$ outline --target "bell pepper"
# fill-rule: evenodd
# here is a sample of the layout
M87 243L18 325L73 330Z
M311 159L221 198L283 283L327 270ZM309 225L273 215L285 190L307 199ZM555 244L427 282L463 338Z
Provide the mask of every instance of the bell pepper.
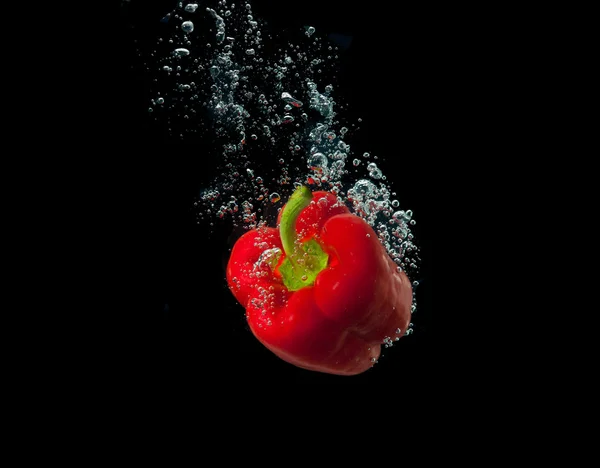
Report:
M283 360L304 369L338 375L357 375L371 368L380 356L381 346L403 336L409 325L412 300L412 286L405 273L397 268L372 228L365 220L354 214L332 193L324 191L311 192L307 186L299 186L279 213L278 228L259 226L243 234L233 246L226 270L228 286L239 303L244 306L250 330L261 343Z

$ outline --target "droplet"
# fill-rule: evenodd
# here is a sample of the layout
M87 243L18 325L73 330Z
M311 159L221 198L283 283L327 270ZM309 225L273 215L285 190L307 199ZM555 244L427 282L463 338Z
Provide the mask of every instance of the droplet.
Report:
M194 29L194 24L190 21L184 21L181 26L182 30L186 33L191 33Z

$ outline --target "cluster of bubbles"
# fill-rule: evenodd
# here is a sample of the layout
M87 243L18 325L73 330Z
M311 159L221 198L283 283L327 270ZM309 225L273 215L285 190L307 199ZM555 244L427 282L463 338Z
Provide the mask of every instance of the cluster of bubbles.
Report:
M329 190L372 226L399 270L404 270L411 279L418 277L420 257L411 229L415 224L412 211L402 209L378 163L379 158L367 152L358 155L350 146L351 135L360 129L361 120L343 125L337 109L345 109L334 91L339 47L316 34L315 27L307 26L298 44L284 44L263 31L265 24L255 17L250 3L220 0L211 7L200 8L201 2L181 2L161 20L167 29L151 54L155 61L148 66L158 88L149 109L156 119L166 119L171 135L176 128L181 139L190 134L201 132L212 138L222 171L212 187L204 189L196 203L198 220L231 219L233 223L248 229L273 222L273 217L297 185L306 184L317 190ZM397 337L386 337L385 345L390 347ZM270 157L273 163L261 165L260 161ZM413 297L413 312L417 306Z

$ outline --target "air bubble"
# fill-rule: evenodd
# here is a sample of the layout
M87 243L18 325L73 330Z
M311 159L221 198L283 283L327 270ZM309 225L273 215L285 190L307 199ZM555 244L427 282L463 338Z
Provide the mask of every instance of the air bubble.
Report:
M278 193L274 192L269 197L270 202L274 204L280 201L281 200L281 196Z
M181 26L182 30L186 33L190 33L194 30L194 26L193 22L189 21L184 21Z

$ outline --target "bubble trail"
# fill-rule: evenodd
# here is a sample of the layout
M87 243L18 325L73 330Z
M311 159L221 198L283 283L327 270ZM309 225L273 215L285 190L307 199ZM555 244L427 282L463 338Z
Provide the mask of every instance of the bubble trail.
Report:
M336 194L338 200L371 225L398 269L405 271L412 281L418 280L420 273L420 251L413 233L416 223L412 212L401 203L386 174L385 158L379 158L358 139L362 119L351 120L345 113L350 107L338 92L339 56L342 52L336 43L318 34L313 26L298 29L296 41L281 40L252 10L250 2L221 0L212 4L213 8L198 8L203 2L181 3L163 18L166 32L145 56L152 85L149 115L175 139L198 138L213 142L212 154L202 156L219 166L219 174L211 185L202 190L197 200L197 222L213 223L216 218L248 230L274 222L283 203L298 184L307 184L314 190L325 190Z

